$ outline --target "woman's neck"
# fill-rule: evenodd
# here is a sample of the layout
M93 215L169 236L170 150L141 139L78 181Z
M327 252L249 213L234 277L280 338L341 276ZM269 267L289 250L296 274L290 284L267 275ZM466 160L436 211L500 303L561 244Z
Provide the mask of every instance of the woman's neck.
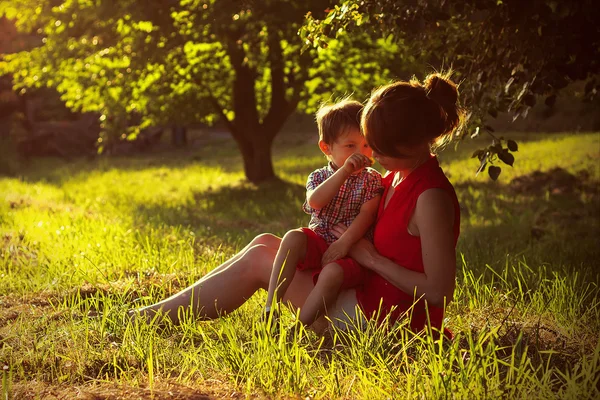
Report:
M430 153L427 153L416 159L415 163L411 167L395 171L395 176L393 181L393 185L396 186L404 180L415 170L421 165L425 163L430 157Z

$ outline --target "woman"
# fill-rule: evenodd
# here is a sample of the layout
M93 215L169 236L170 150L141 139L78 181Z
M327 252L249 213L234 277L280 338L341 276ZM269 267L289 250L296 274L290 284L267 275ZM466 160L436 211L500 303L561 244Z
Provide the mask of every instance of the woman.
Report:
M456 263L455 248L459 233L460 219L458 201L453 188L440 168L436 157L431 154L432 147L451 137L461 125L462 113L458 106L458 92L455 84L445 76L433 73L422 84L417 81L405 82L401 81L382 87L373 93L363 112L361 123L367 141L373 150L373 156L388 172L384 178L385 191L380 203L375 230L373 244L363 239L352 248L349 255L370 271L363 286L341 292L334 306L327 314L331 320L355 320L357 305L366 317L382 319L388 316L392 322L404 316L409 317L412 330L419 331L429 324L439 329L442 324L444 307L452 300L455 284ZM149 318L160 310L173 321L178 323L180 310L192 311L197 318L212 319L237 309L260 288L264 289L268 287L271 270L281 239L271 234L261 234L237 254L186 289L156 304L135 311ZM313 286L312 273L304 271L297 271L283 299L296 307L302 307ZM339 237L347 227L337 225L334 232Z

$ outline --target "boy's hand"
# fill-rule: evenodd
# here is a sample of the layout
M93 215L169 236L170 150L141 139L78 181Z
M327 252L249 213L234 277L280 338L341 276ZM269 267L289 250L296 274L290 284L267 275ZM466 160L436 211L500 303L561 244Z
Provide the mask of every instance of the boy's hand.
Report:
M331 244L325 252L322 258L322 266L324 266L331 262L345 257L348 253L350 249L351 245L346 241L342 239L338 239L338 240Z
M356 172L364 168L372 165L371 160L366 156L362 154L358 153L354 153L346 159L345 163L344 163L343 167L347 172L351 174Z

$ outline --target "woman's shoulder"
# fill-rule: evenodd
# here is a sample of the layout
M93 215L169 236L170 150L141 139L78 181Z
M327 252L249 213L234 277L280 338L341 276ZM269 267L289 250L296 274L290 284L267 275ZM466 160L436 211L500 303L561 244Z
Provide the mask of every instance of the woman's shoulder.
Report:
M414 221L418 228L420 235L428 235L432 233L436 235L446 232L452 232L454 225L460 223L459 218L459 211L450 193L440 188L434 188L424 191L418 198L415 206L414 217ZM456 240L458 233L454 232L455 240Z
M445 207L449 204L452 204L452 197L448 191L443 188L437 187L432 187L421 192L417 200L417 206L422 205L424 209L435 207Z
M424 168L422 172L416 180L415 184L418 188L417 193L421 193L427 190L436 188L443 189L450 192L454 192L454 188L441 167L438 162L437 157L433 157L428 166L428 168Z
M416 204L417 212L424 211L427 215L432 210L436 209L445 212L453 212L452 209L456 209L458 205L458 199L454 188L444 172L437 162L437 159L433 166L422 174L415 184L415 189L413 192L416 199Z

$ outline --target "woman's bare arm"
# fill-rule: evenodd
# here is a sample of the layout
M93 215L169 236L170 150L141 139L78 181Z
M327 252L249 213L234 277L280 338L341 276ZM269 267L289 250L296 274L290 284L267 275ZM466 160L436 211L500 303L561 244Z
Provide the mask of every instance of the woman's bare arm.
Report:
M417 201L413 218L421 240L424 273L409 270L380 255L372 244L363 239L356 243L349 252L350 256L365 267L372 270L406 293L416 293L417 298L423 296L431 305L442 306L451 302L455 285L456 263L453 228L454 216L454 211L452 203L447 193L440 189L431 189L424 192ZM344 229L336 228L335 232L338 236Z

